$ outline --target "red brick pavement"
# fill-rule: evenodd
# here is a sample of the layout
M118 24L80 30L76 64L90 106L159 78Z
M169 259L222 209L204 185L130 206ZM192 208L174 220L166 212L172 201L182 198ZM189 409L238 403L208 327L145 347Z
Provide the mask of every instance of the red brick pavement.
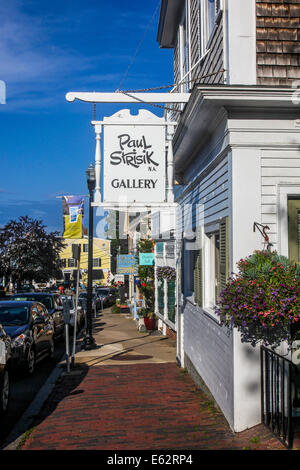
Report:
M23 446L24 450L136 450L177 449L184 450L269 449L285 449L282 445L261 425L239 434L233 435L222 414L214 408L205 395L197 388L189 375L183 373L175 363L156 364L113 365L89 368L83 364L81 375L61 377L43 408L32 432Z

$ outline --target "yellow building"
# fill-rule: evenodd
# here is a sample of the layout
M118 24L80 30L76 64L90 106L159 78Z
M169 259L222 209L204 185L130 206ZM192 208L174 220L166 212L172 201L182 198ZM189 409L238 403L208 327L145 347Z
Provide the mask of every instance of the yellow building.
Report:
M64 278L66 281L75 279L76 273L74 277L74 271L77 271L77 264L75 259L73 258L72 249L73 244L81 244L81 252L80 263L81 279L84 284L87 285L88 255L88 237L84 237L80 239L63 239L67 245L60 254L60 257L62 261L62 270ZM107 277L110 272L111 268L110 245L110 240L102 239L94 237L93 242L93 282L97 284L105 285L109 284Z

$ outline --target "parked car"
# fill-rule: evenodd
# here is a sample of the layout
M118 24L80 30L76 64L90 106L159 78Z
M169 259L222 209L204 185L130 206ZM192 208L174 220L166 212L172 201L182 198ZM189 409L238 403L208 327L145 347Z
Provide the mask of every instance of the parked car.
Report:
M30 375L34 372L36 363L46 356L53 357L54 353L53 326L53 321L46 308L42 303L33 301L10 301L0 301L0 321L7 335L12 339L11 346L12 363L13 367L20 367Z
M92 308L94 312L96 312L100 310L101 308L100 298L98 297L96 293L93 292L92 295ZM78 299L80 300L80 305L83 305L86 301L87 303L87 292L81 292L79 295Z
M10 300L25 301L30 301L39 302L43 303L48 311L49 315L53 318L54 326L54 338L55 340L60 337L64 337L65 330L64 327L64 317L63 306L61 298L59 294L55 294L46 292L36 292L34 293L28 293L16 294L12 295Z
M97 288L96 291L98 297L99 297L102 303L103 300L103 305L104 307L108 307L114 304L115 304L117 296L117 291L116 289L107 287L108 288Z
M0 415L4 415L7 410L9 401L10 393L10 382L11 360L11 339L6 333L2 325L0 323Z
M17 291L18 295L20 293L35 292L35 289L33 285L29 284L25 284L21 286Z
M66 302L70 310L70 323L72 327L74 327L75 321L75 297L72 295L62 295L61 298L64 304ZM77 323L76 330L79 331L85 324L85 311L81 304L78 301L77 316Z

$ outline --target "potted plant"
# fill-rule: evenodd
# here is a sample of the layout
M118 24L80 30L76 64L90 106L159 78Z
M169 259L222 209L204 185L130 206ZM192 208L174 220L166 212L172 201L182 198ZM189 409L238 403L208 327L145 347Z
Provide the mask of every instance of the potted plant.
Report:
M281 341L287 341L289 348L300 325L300 266L292 263L285 256L280 256L277 252L263 251L255 251L252 255L238 262L238 273L232 276L228 281L225 288L221 293L215 310L219 315L222 323L227 326L237 327L242 336L242 341L246 341L254 345L260 342L273 348L280 345ZM294 337L290 336L292 329Z
M147 330L152 331L156 329L156 320L154 312L150 309L148 308L141 308L139 311L139 316L142 317L143 317L145 326Z
M140 317L144 319L144 323L146 328L151 331L156 329L157 327L156 317L154 313L155 296L154 281L154 266L139 266L138 271L138 275L139 281L138 283L139 291L143 298L145 307L139 309L138 314ZM154 243L151 239L149 240L140 240L138 247L140 253L148 253L153 252L154 247Z

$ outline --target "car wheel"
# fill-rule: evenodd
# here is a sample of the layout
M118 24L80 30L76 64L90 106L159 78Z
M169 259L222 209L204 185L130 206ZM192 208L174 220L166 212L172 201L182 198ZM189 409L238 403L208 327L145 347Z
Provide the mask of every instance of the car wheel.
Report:
M28 352L27 361L27 372L30 376L31 375L34 373L35 369L35 364L36 360L35 356L35 352L33 348L30 348Z
M3 415L7 411L9 399L10 391L10 377L8 369L5 369L0 385L0 414Z

